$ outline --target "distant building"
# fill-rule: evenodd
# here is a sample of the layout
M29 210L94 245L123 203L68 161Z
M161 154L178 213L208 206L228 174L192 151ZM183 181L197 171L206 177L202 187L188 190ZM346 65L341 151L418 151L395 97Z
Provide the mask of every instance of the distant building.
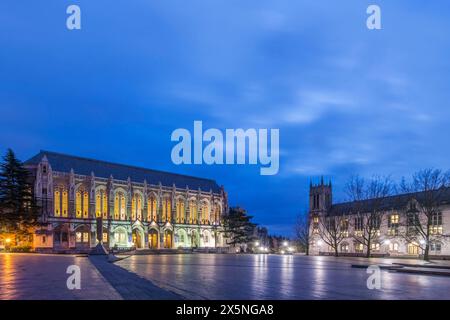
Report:
M225 244L222 234L221 217L227 209L227 194L215 181L206 179L95 160L46 151L42 151L24 163L33 174L35 195L42 210L42 221L45 225L37 230L34 239L34 246L37 251L50 251L81 252L88 251L97 244L97 219L102 218L102 241L106 247L129 248L187 248L220 247Z
M320 184L310 184L309 202L310 230L310 254L334 254L334 248L329 246L321 237L326 230L321 222L328 217L340 217L342 225L339 231L342 237L338 247L338 252L342 255L364 255L366 249L361 242L356 240L362 232L362 225L366 222L361 220L364 215L357 215L358 211L365 213L371 212L374 199L333 204L332 199L332 183L324 183L322 178ZM410 226L410 209L416 206L416 200L425 195L420 193L402 194L383 198L383 213L382 218L374 222L375 226L371 243L371 252L373 256L406 256L417 257L424 253L421 245L418 241L410 240L414 237L402 236L411 231ZM429 255L437 257L450 257L450 246L448 232L450 228L450 188L439 189L439 209L433 217L430 232Z

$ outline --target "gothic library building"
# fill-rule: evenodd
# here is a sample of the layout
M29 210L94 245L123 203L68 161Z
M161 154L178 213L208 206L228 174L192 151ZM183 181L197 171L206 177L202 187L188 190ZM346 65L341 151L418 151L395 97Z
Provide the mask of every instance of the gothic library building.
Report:
M33 174L35 196L42 209L42 221L45 225L36 230L33 242L36 251L45 252L87 252L98 243L98 237L105 247L121 249L134 248L212 248L223 247L225 242L222 234L221 217L227 209L227 193L212 180L118 164L46 151L42 151L24 163ZM98 217L102 220L102 234L97 236L97 230L101 230L97 225Z

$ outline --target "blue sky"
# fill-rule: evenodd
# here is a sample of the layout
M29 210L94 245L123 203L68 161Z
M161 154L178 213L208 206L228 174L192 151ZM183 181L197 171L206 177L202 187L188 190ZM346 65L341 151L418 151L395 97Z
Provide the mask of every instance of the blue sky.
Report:
M425 167L448 168L449 149L450 53L450 3L414 1L312 0L308 1L216 0L163 0L68 1L64 0L28 1L2 0L0 7L0 152L11 146L23 160L43 149L213 178L228 189L231 205L240 205L248 209L258 223L268 226L272 233L291 234L296 215L307 207L309 179L324 176L333 180L335 202L344 200L343 187L350 174L392 174L394 179ZM275 176L259 176L259 166L176 166L171 163L170 152L173 145L169 136L175 128L192 128L194 120L202 120L205 128L280 128L280 173ZM65 28L66 9L69 4L79 4L82 12L82 30L70 31ZM381 6L383 30L371 31L366 28L366 7L374 3Z

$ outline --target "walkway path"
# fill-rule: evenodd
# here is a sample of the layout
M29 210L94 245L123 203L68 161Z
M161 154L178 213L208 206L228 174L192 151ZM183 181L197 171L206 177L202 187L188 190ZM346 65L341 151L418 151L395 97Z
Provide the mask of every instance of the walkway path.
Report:
M117 291L124 299L139 300L179 300L184 298L179 295L158 287L148 280L124 269L112 263L108 262L106 256L90 256L89 259L92 263L100 272L103 276Z

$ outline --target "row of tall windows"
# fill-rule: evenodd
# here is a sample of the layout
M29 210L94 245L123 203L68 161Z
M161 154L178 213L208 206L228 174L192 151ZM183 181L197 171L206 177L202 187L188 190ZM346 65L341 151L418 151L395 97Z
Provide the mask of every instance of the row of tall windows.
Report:
M175 223L194 223L209 224L211 219L210 214L210 206L203 201L200 206L200 211L198 211L197 201L193 200L188 202L189 213L186 217L186 209L184 200L177 200L175 207ZM54 193L54 217L68 217L68 194L67 190L56 189ZM89 193L84 190L78 190L75 196L75 212L76 218L89 218ZM121 192L117 192L114 198L113 218L116 220L127 220L127 203L125 194ZM108 219L108 196L106 190L99 190L95 196L95 216ZM131 210L131 220L143 219L143 201L140 195L136 194L132 197ZM147 204L147 221L158 221L158 207L156 197L149 197ZM172 222L172 206L170 198L163 198L161 205L161 220L164 221ZM215 205L212 214L212 218L215 222L219 222L221 213L220 206Z

